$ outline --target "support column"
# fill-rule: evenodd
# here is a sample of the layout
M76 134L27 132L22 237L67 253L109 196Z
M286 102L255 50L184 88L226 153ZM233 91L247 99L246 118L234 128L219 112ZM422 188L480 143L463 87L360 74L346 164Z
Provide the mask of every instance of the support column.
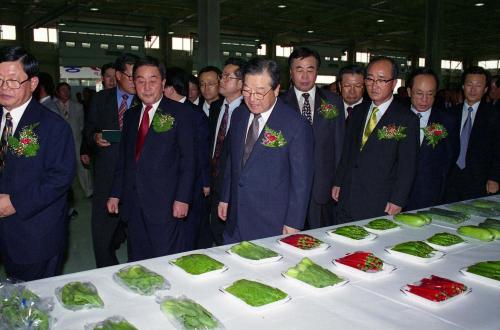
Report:
M349 46L347 50L347 62L350 64L355 64L356 55L355 44L353 41Z
M442 1L438 0L426 0L426 9L425 32L425 56L426 60L425 66L433 70L438 76L441 81L441 33L440 22L443 16L443 10Z
M170 66L171 60L171 39L167 33L168 23L164 20L162 20L160 24L160 31L159 36L160 40L160 50L162 50L162 59L164 63L166 63L166 67Z
M219 0L198 0L198 34L199 38L198 47L198 69L199 69L207 65L213 65L217 67L221 67L220 54L220 7Z

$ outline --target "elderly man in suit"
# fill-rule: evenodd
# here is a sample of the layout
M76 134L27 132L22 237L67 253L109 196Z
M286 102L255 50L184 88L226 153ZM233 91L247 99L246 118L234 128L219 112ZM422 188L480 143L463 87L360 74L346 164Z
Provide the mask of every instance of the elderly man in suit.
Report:
M192 117L183 104L163 97L165 81L165 69L156 58L146 57L137 61L134 67L133 76L138 96L142 102L125 114L123 131L118 163L115 172L112 189L107 204L108 212L113 213L121 212L128 222L130 243L132 252L130 262L184 251L185 245L181 221L186 218L192 198L196 163L194 147L195 133Z
M256 58L249 61L243 72L243 94L246 106L242 105L233 115L228 139L228 154L221 198L218 209L220 219L227 220L227 225L224 234L224 244L297 232L303 228L308 206L313 174L313 137L311 127L307 120L284 104L278 97L280 88L279 81L279 69L276 62L261 58Z
M405 210L411 210L437 205L443 202L447 176L458 154L458 126L449 113L433 106L438 86L438 77L432 70L425 68L414 70L407 82L408 90L411 100L411 110L418 116L420 125L420 146L417 170L412 189Z
M486 93L490 84L490 73L483 68L478 66L467 68L462 75L462 80L465 102L451 109L451 113L455 116L455 120L460 129L459 155L451 171L447 186L446 201L451 202L481 197L499 192L500 173L500 113L489 104L481 100Z
M132 54L124 53L116 59L114 66L116 70L115 74L117 87L103 90L93 96L84 131L86 138L90 143L93 149L94 163L94 192L92 200L92 215L91 224L94 253L97 267L103 267L118 264L118 260L116 256L115 251L125 236L125 224L119 216L107 214L106 203L111 190L112 180L118 156L120 138L109 141L103 138L103 131L119 132L123 125L123 116L130 107L139 102L135 97L135 87L132 78L133 67L138 57Z
M335 186L332 192L332 197L339 202L338 214L340 222L347 222L380 216L386 214L393 215L399 213L406 205L416 171L419 142L419 127L417 117L406 107L396 102L393 98L393 91L396 85L398 68L393 59L386 57L375 57L369 62L365 84L369 95L372 101L369 105L360 107L354 111L348 125L340 164L335 179Z
M69 124L72 130L75 145L77 164L77 177L85 196L90 197L93 193L91 173L89 169L85 168L80 161L80 148L82 141L82 134L84 126L84 117L83 106L79 103L71 100L71 86L67 83L63 82L56 85L56 91L57 99L56 104L59 111Z
M340 159L344 136L345 116L342 110L342 101L339 96L316 86L315 84L321 60L317 51L303 47L294 49L288 60L292 85L288 91L281 97L284 102L307 119L312 127L314 135L314 161L312 193L310 198L306 223L309 228L317 228L332 225L334 221L334 202L331 196L334 174Z
M0 252L7 276L26 281L54 276L61 273L64 253L67 241L67 194L75 174L75 149L70 127L61 117L38 103L32 96L37 84L38 61L21 47L7 47L0 50L0 101L2 113L1 128L2 134L0 152Z

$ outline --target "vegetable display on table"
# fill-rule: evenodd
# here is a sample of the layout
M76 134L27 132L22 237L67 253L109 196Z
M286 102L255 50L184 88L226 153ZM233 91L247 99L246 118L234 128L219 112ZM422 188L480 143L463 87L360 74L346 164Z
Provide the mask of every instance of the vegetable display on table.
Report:
M410 241L408 242L400 243L391 248L393 250L399 252L404 253L422 258L429 258L433 256L433 251L437 251L431 247L427 244L423 242L419 241Z
M492 279L498 281L500 281L500 261L483 261L485 262L480 262L475 264L468 267L466 268L467 272Z
M294 234L283 238L280 241L287 244L300 249L305 250L311 250L319 247L323 242L320 240L312 236L305 234Z
M285 299L288 295L284 292L279 289L254 281L243 279L236 281L225 289L225 291L240 299L250 306L257 307L262 306L279 301Z
M464 222L470 220L471 216L465 213L449 210L441 208L434 208L434 207L427 210L419 211L418 210L417 214L421 214L429 216L432 220L452 224L459 224Z
M441 246L446 246L444 247L455 245L464 242L464 241L460 236L445 232L440 232L442 233L437 233L427 239L427 241L433 244Z
M361 240L369 236L370 234L367 230L360 226L354 225L349 225L345 226L342 226L328 232L343 236L355 240Z
M478 225L478 226L482 228L486 228L493 232L494 236L495 234L495 239L500 239L500 220L496 219L488 218Z
M233 246L229 250L243 258L253 260L258 260L276 257L280 255L279 254L269 249L247 241L243 241Z
M138 329L122 317L116 316L114 316L95 324L86 325L85 330L136 330Z
M421 297L434 302L441 302L449 299L466 292L468 288L464 284L457 282L444 278L433 275L429 278L423 278L419 283L407 285L407 291Z
M308 284L316 288L322 288L334 285L346 280L338 276L332 272L318 265L308 258L303 258L297 265L288 269L284 274L288 276Z
M192 300L185 297L173 298L175 297L167 297L160 302L160 309L172 323L182 329L196 330L215 329L223 329L222 324L206 309L201 305Z
M65 285L61 288L56 289L56 295L63 306L68 309L72 310L76 310L90 308L101 308L105 305L99 295L97 290L93 284L89 282L70 282Z
M476 207L480 208L493 209L499 211L500 211L500 202L498 202L490 200L480 199L476 199L478 200L474 200L469 204L471 204Z
M487 242L495 240L495 232L491 230L488 228L484 228L477 226L470 225L466 226L462 226L457 229L457 232L461 235Z
M341 258L335 259L336 262L358 269L365 272L378 272L383 269L384 263L381 259L377 257L371 252L358 251L347 255Z
M122 268L114 274L114 278L118 283L132 291L144 295L152 295L158 290L168 288L168 284L164 278L164 277L140 265L133 265Z
M170 262L179 267L188 273L194 275L199 275L224 268L224 264L204 254L190 254L178 258Z
M472 204L464 202L460 202L458 203L450 204L446 206L448 208L454 211L462 212L469 215L474 216L484 216L482 217L496 216L500 215L500 210L498 210L490 208L478 207Z
M399 222L409 226L416 227L421 227L423 226L431 223L431 217L427 216L426 214L416 213L399 213L401 214L394 215L394 221Z
M364 226L366 227L377 230L384 231L382 230L387 230L400 227L397 224L390 220L381 218L382 219L376 219L369 222Z

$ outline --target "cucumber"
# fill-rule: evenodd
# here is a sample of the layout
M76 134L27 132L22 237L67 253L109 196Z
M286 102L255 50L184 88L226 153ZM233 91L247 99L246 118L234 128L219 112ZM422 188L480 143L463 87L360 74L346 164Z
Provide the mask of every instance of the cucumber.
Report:
M496 240L499 239L500 239L500 229L495 228L490 226L489 225L484 223L480 223L479 226L479 227L488 229L490 231L494 234Z
M394 216L394 220L410 226L417 227L421 227L427 224L428 222L421 216L417 214L403 213Z
M478 226L474 226L468 225L470 226L462 226L457 229L457 232L462 235L483 241L488 242L488 241L492 241L496 238L495 237L494 233L487 228L482 228Z

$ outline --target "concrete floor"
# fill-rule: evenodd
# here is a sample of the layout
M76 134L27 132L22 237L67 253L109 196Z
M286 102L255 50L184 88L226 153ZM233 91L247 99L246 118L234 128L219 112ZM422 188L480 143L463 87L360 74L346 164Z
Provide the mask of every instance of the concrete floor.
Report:
M69 225L69 239L67 251L67 256L63 268L63 274L72 273L95 268L95 262L94 258L91 234L91 199L85 197L79 183L75 181L73 185L74 197L74 207L79 214L71 219ZM118 259L122 262L126 262L127 255L126 244L123 244L117 252ZM0 283L5 277L5 273L2 265L0 262Z

